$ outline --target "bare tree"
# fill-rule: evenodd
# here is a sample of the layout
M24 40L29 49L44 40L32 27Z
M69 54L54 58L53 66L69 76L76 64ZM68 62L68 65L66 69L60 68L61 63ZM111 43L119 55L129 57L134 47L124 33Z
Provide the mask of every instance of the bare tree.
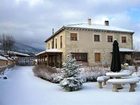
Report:
M4 52L4 54L8 54L9 51L11 51L15 43L15 38L14 40L13 36L5 34L1 34L3 35L0 35L0 39L1 47Z

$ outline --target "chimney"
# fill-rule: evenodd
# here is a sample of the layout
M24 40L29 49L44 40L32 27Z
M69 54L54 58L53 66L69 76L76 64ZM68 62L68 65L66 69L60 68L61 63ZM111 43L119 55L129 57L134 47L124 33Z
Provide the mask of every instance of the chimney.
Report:
M104 24L105 22L105 26L109 26L109 21L107 20L105 20Z
M91 22L91 18L89 18L88 21L88 25L89 25L93 24Z
M52 36L54 33L54 28L52 28Z

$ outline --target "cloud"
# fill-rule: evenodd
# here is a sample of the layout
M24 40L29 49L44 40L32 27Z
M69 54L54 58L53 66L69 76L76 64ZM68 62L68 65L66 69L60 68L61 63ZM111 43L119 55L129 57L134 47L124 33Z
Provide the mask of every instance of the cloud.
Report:
M18 41L34 46L41 47L43 48L45 44L44 40L50 36L52 28L55 28L55 31L62 26L65 25L72 23L76 23L87 22L87 18L92 18L93 23L100 24L104 24L104 20L108 19L110 21L110 25L131 29L135 31L136 32L134 36L135 36L139 37L140 31L139 32L140 27L139 27L138 23L140 23L140 15L138 15L140 11L140 1L138 0L111 0L113 1L107 0L83 0L85 1L77 0L25 0L2 0L0 4L0 34L3 33L9 33L13 35Z
M29 6L33 7L37 5L41 4L45 1L41 0L16 0L16 4L19 5L19 4L24 2L28 4Z

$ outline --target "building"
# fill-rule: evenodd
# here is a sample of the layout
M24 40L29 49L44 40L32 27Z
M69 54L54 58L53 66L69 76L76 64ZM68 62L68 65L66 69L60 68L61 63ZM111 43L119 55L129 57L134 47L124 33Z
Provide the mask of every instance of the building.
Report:
M40 52L42 53L37 54L38 62L39 63L45 63L48 65L52 66L56 66L61 64L65 61L68 54L72 54L76 59L78 61L82 63L86 64L90 66L99 65L111 65L112 49L113 40L117 39L116 40L120 43L119 44L121 55L121 61L122 63L126 63L126 62L130 64L132 63L133 43L133 37L134 31L121 28L119 28L110 26L109 21L105 21L103 25L92 24L92 20L90 19L89 18L87 23L77 24L73 24L65 26L62 27L51 36L45 41L46 47L46 51Z
M22 66L27 65L25 66L30 65L34 65L34 63L35 57L25 53L17 52L13 51L9 51L9 53L10 57L14 59L16 64L19 65L24 65Z
M0 56L0 69L7 66L8 64L8 59L5 57L1 55Z

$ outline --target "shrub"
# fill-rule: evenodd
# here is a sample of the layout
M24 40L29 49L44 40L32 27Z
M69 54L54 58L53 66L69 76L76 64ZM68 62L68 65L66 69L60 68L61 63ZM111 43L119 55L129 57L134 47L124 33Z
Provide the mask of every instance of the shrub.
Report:
M67 78L64 78L60 83L61 86L67 91L74 91L78 90L82 88L82 83L79 78L71 77Z
M35 76L39 77L54 83L59 83L62 79L63 75L64 74L60 72L60 68L58 71L57 68L53 68L45 65L38 65L34 67L33 70Z
M83 82L86 82L91 81L96 82L97 81L97 77L101 76L106 75L106 71L107 73L110 69L111 68L99 67L84 67L80 68L80 73L79 77L82 78Z
M51 75L52 77L52 81L50 82L57 83L58 83L63 80L64 76L64 74L62 73L55 73Z
M85 82L92 81L96 81L97 77L100 76L105 75L107 71L108 72L110 69L111 68L99 67L91 67L83 66L85 67L80 67L75 63L76 65L75 70L78 70L73 72L75 73L69 73L69 72L70 71L65 72L65 70L70 70L66 68L64 70L64 65L62 69L58 68L51 67L44 65L38 65L33 68L34 75L49 81L54 83L58 83L64 79L65 78L73 77L78 78L81 80L79 81L83 83ZM72 77L71 74L74 74ZM131 67L131 69L135 69L133 68ZM72 68L71 70L70 72L72 72ZM69 68L71 68L70 65ZM67 74L68 73L68 76Z

